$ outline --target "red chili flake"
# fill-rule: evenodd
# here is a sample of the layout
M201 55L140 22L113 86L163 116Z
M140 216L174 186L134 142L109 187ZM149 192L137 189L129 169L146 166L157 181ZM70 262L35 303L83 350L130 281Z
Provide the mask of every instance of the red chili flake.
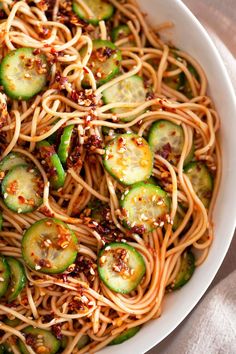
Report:
M165 159L167 159L171 153L172 151L171 145L168 143L164 145L160 151L158 151L158 154Z
M4 19L7 18L6 14L1 8L0 10L0 19Z
M40 212L42 212L45 216L50 217L54 217L54 213L50 211L50 209L46 206L42 206L41 208L40 206L40 210L39 208Z
M53 334L54 334L58 340L61 340L63 336L62 333L61 329L62 325L63 324L56 324L51 327L52 329Z
M68 78L66 77L61 76L61 75L58 71L55 76L55 82L58 83L58 89L65 89L65 85L68 81Z
M73 150L69 156L67 160L67 166L68 168L81 166L82 164L81 156L81 152L82 148L81 145L77 145Z
M38 261L38 265L41 267L46 268L51 268L52 266L49 260L41 259Z
M11 182L7 188L8 189L6 189L9 194L14 195L15 195L18 189L18 182L15 180Z
M131 229L132 233L136 233L140 235L143 235L145 232L145 227L142 225L135 225L137 226L133 226Z
M102 148L102 141L100 137L96 135L91 135L87 140L84 145L85 148L91 151L93 151L98 148Z
M20 204L25 204L26 200L23 196L18 196L18 200Z
M89 70L85 67L83 67L83 70L85 73L89 73Z
M29 333L25 335L26 343L28 345L31 347L34 347L36 344L36 337L33 335Z
M41 53L41 49L37 48L38 49L34 49L33 52L34 55L39 55Z

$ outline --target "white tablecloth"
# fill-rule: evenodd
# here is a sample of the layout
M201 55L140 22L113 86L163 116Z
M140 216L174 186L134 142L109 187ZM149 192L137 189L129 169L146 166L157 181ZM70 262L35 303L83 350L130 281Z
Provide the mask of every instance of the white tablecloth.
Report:
M224 261L214 280L205 295L196 307L177 329L158 345L148 352L148 354L236 354L236 237L235 237ZM236 91L236 0L182 0L192 11L207 29L216 45L224 61L229 73Z

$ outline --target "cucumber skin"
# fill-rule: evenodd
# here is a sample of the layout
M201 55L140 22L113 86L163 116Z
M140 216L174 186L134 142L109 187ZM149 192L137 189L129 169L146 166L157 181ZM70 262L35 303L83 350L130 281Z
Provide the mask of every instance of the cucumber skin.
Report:
M63 167L59 157L54 148L54 153L49 157L52 167L56 169L57 175L53 176L50 176L49 180L52 185L53 188L57 190L58 189L64 186L65 178L66 178L66 174ZM50 147L52 146L48 141L44 140L37 143L37 148L39 149L42 147Z
M119 335L108 344L110 345L117 345L122 343L131 338L137 334L141 328L141 326L136 326L138 327L133 327L127 330L126 330Z
M4 280L1 285L0 288L0 298L6 294L10 280L10 268L7 262L5 257L1 255L0 256L0 263L2 263L4 270L3 268L4 274ZM4 283L6 284L3 284Z
M115 292L122 294L128 294L135 289L136 289L141 280L145 274L146 270L146 265L142 256L135 248L131 246L126 243L116 242L118 243L115 242L111 243L110 243L107 245L102 249L100 251L98 255L98 271L99 277L106 286L106 287ZM133 286L132 290L124 291L123 291L116 289L116 290L111 286L110 285L108 280L108 283L102 273L102 270L99 264L99 261L105 250L108 246L112 248L113 246L117 246L118 245L122 245L119 247L127 249L136 254L136 255L143 267L142 272L140 275L140 277Z
M5 56L1 62L0 65L0 80L1 86L2 84L4 88L4 92L11 98L17 100L24 100L26 101L30 99L42 91L43 87L39 89L32 95L21 95L19 98L19 95L12 93L12 92L8 87L4 85L5 80L4 67L5 63L7 59L7 56ZM14 54L17 50L22 49L28 50L32 50L32 48L28 48L24 47L15 50L11 52L10 53ZM46 58L42 55L38 55L41 59L45 59ZM46 76L44 86L45 88L47 80L47 74Z
M58 149L58 156L62 164L65 165L69 154L70 149L70 145L74 127L74 125L70 125L66 127L65 127L61 136L60 143ZM68 144L65 144L65 141L68 141Z
M39 224L43 222L50 221L52 221L59 224L64 226L66 225L66 228L70 230L72 239L76 246L78 243L78 241L76 236L72 230L68 227L69 226L60 220L55 218L44 218L46 219L42 219L34 223L31 227L27 229L23 236L22 241L21 248L22 254L24 261L28 266L30 268L34 270L35 270L35 264L29 260L27 256L25 256L25 252L24 249L26 248L25 244L28 234L29 231L34 225ZM41 269L40 272L46 274L60 274L64 272L68 267L68 266L74 262L77 256L77 250L75 250L74 255L74 259L72 256L72 261L64 267L60 268L58 272L58 270L48 270L46 271Z
M21 164L27 164L27 162L23 155L17 152L11 152L1 160L0 165L0 171L4 172L9 170L14 167ZM12 160L10 161L14 162L14 158L19 159L21 160L16 164L12 164L9 168L9 164L8 167L7 169L6 166L7 165L9 160ZM13 158L10 156L14 156Z
M101 19L87 19L82 15L81 14L78 8L79 6L73 0L72 5L72 9L78 17L82 19L82 20L95 26L99 24L99 21L103 20L105 21L112 17L114 13L114 8L111 4L110 11L110 13L106 16L105 16ZM95 1L97 0L93 0Z
M7 301L10 302L11 302L16 299L20 292L22 291L26 284L26 277L24 268L22 264L16 259L12 257L7 257L6 259L10 269L11 274L13 270L11 266L12 262L16 267L17 265L21 273L21 278L18 285L18 289L13 292L11 292L11 280L10 281L9 286L9 290L11 293L10 297L9 295ZM8 293L5 294L8 295ZM9 278L11 279L11 277Z
M176 278L173 284L170 285L170 289L173 290L177 290L184 286L190 279L192 276L195 270L195 258L192 252L190 251L185 251L183 255L186 254L187 259L182 259L179 273L178 273ZM184 263L184 267L187 267L187 269L181 269L183 266L183 262L185 262L187 261L187 264L185 264Z
M208 179L210 191L214 190L213 189L214 182L213 178L210 173L207 167L201 162L192 161L185 166L184 167L184 171L188 176L188 173L189 169L193 169L194 168L198 165L199 165L203 168L204 168L207 173L207 177L210 179ZM208 208L210 203L211 198L207 199L206 197L204 203L201 198L198 196L199 198L203 203L206 208Z

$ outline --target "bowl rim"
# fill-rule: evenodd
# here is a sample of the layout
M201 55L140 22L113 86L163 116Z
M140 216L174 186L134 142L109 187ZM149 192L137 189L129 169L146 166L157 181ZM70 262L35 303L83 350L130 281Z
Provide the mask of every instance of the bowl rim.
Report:
M154 347L166 338L169 334L175 330L194 308L207 290L218 271L226 255L233 237L236 224L236 217L235 217L227 227L228 238L225 242L224 247L221 252L214 265L216 267L210 270L204 279L203 284L195 297L181 308L182 312L178 316L176 321L169 324L168 329L164 331L156 337L152 335L147 336L144 340L137 340L134 338L130 339L128 343L121 344L121 345L112 347L112 354L118 354L123 353L124 350L129 350L131 353L142 354ZM209 35L203 26L187 6L180 0L172 0L180 9L181 12L193 22L193 25L200 34L203 39L209 46L209 50L213 55L221 74L223 75L224 85L227 89L228 100L231 104L231 110L236 118L236 98L233 86L225 66L223 60ZM105 348L98 353L110 354L110 348ZM236 204L233 207L232 214L236 216Z

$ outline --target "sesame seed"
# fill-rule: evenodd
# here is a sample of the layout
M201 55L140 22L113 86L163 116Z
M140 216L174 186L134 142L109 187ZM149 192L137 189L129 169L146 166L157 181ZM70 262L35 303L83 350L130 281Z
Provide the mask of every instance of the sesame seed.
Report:
M35 266L35 270L40 270L41 268L41 266L37 265Z

